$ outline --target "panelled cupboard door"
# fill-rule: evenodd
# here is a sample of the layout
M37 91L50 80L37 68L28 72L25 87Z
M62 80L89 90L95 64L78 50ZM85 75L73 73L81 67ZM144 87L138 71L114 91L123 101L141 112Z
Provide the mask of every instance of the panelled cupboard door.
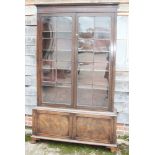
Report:
M33 135L49 137L53 137L66 138L70 139L72 134L72 119L70 114L68 113L56 112L42 111L33 110Z
M66 13L60 14L54 13L52 14L41 14L39 17L39 23L40 27L38 30L39 35L38 36L39 47L40 58L38 63L42 62L40 66L41 70L40 77L41 75L40 84L41 92L39 95L39 102L43 105L57 106L62 107L70 107L87 109L98 110L108 110L112 111L112 74L113 72L112 67L113 59L114 29L113 31L114 23L114 14L108 13Z
M53 138L61 138L70 140L85 141L90 142L94 142L108 144L112 144L116 143L115 125L116 117L114 116L108 116L108 114L101 114L95 113L91 114L89 111L89 114L86 114L76 111L73 113L69 112L67 109L62 112L57 109L56 110L52 109L42 108L42 110L33 110L33 135L38 136Z
M73 125L75 126L73 129L73 134L74 139L79 140L81 140L91 142L96 142L108 144L117 142L115 140L114 130L115 119L112 117L105 116L103 115L97 116L93 115L89 115L77 114L76 116L75 114Z

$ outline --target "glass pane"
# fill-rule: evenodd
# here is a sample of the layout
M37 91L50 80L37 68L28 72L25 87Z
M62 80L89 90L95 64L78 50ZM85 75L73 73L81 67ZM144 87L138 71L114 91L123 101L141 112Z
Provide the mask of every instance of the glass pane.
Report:
M111 30L111 17L95 17L95 32L110 32Z
M43 72L43 80L46 84L50 83L48 84L52 83L51 84L56 82L56 69L44 69Z
M72 49L72 40L68 39L57 39L57 50L60 51L58 50L65 51L63 50L71 51Z
M110 40L95 40L94 49L96 51L100 51L101 52L106 51L110 51Z
M81 85L83 86L78 86L77 99L77 101L78 105L85 106L91 106L92 104L92 96L93 92L92 85Z
M71 38L72 37L72 33L70 32L56 32L56 38Z
M98 39L110 39L110 33L108 32L109 33L105 32L95 32L95 38Z
M106 88L108 85L109 72L101 71L94 71L93 80L93 84L96 85L104 85Z
M56 24L57 28L57 32L71 32L72 30L72 17L57 17L57 23Z
M57 65L56 62L48 61L44 61L43 64L43 82L44 80L45 84L60 83L71 83L71 63L69 62L57 62Z
M57 72L57 82L60 83L71 83L71 70L62 70L58 69Z
M101 62L103 63L94 63L94 71L103 71L107 70L108 72L109 68L109 64L105 62Z
M43 69L55 69L56 67L56 61L53 61L43 60L43 67L42 65Z
M43 39L43 49L51 50L51 51L55 50L55 41L56 43L55 39Z
M89 62L79 62L78 65L78 71L83 70L92 71L93 69L93 63Z
M93 106L98 107L98 106L101 107L108 107L108 90L94 89L93 90Z
M48 60L52 60L56 61L56 51L52 50L50 50L46 49L48 50L43 50L42 54L42 58Z
M43 38L69 38L69 40L72 36L72 33L70 32L43 32L42 34Z
M79 38L93 38L94 34L94 32L90 31L88 32L79 32Z
M71 70L71 62L67 62L59 61L57 63L57 69L64 70Z
M89 39L85 40L84 39L80 39L79 42L79 46L78 50L81 51L92 51L93 49L94 40Z
M67 84L69 85L60 84L56 84L52 86L44 86L42 89L42 97L43 103L54 104L71 104L71 85Z
M79 70L78 73L78 84L92 84L93 80L93 71L83 71Z
M71 51L57 51L57 61L71 61Z
M98 85L94 84L93 87L94 90L97 90L95 89L100 90L108 90L108 85L106 84L107 85L101 84Z
M107 64L109 61L109 53L99 52L94 52L94 62L101 62Z
M55 38L56 36L56 32L43 32L42 34L43 38Z
M92 38L94 34L94 17L79 17L79 37L82 38Z
M43 29L44 31L48 31L55 32L56 30L56 17L44 17L43 20Z
M92 51L78 51L78 62L93 62L93 55L94 55Z

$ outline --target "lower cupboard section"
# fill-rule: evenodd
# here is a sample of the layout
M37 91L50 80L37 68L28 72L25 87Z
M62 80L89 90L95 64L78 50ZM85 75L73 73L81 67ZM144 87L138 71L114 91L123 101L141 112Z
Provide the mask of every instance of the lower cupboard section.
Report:
M37 137L41 139L45 139L70 142L81 143L99 145L111 145L111 144L115 145L116 143L116 116L114 113L108 112L99 112L79 110L66 109L48 108L38 107L34 109L33 110L33 133L32 137Z

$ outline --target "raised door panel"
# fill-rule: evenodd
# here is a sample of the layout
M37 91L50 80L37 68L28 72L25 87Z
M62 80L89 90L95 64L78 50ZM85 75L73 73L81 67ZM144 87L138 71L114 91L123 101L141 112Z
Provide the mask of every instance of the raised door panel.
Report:
M74 132L75 136L74 134L75 139L85 141L96 142L108 144L110 143L114 143L115 140L113 139L115 138L114 131L114 122L113 117L93 116L89 116L79 115L75 117L75 122L76 126Z
M36 123L35 135L41 136L56 137L63 138L67 138L71 136L71 119L72 119L69 114L69 113L50 112L46 111L36 111L38 112L34 112L36 116L35 125Z

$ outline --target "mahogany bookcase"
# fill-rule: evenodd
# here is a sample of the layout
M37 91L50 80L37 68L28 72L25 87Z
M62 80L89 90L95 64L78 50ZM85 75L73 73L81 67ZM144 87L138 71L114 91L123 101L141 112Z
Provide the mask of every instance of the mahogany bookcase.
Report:
M116 41L116 30L117 4L77 4L45 5L37 5L37 100L38 106L33 109L33 132L32 137L34 142L40 139L44 139L69 142L76 143L80 143L105 146L110 147L116 147L116 114L114 111L114 95L115 63Z

